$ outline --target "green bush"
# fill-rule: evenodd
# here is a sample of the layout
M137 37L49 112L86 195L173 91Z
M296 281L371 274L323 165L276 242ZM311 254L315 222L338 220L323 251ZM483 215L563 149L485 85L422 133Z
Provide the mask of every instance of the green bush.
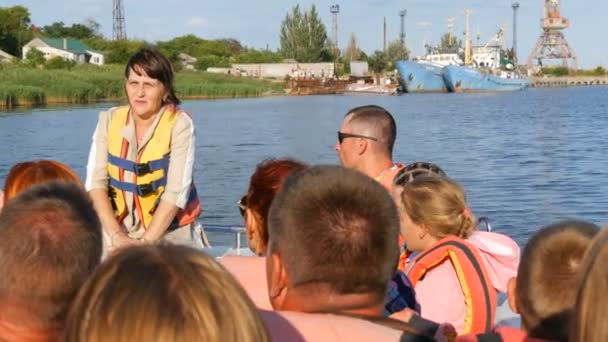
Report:
M560 77L561 76L565 76L569 75L569 69L566 67L550 67L552 68L546 67L548 68L542 68L542 73L545 75Z
M68 60L61 57L55 57L46 61L44 65L46 69L51 69L49 70L58 69L70 69L77 64L73 61Z

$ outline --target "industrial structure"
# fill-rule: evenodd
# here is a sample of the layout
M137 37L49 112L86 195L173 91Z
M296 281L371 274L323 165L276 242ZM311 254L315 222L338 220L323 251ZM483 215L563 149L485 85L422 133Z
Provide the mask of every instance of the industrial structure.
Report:
M330 11L332 15L332 42L337 52L339 50L338 43L338 16L340 9L339 5L337 4L333 4L335 5L330 6Z
M518 64L517 43L517 11L519 7L520 6L518 2L514 2L512 5L513 11L513 39L512 44L514 64L516 67Z
M123 0L113 0L113 40L123 40L127 39L126 30Z
M405 52L406 45L405 42L405 17L407 13L407 10L402 10L399 12L400 20L400 41L401 45Z
M528 57L527 63L528 75L537 74L543 66L544 60L561 60L563 66L573 70L577 70L577 58L575 53L566 40L562 30L569 27L570 23L568 19L561 16L560 9L559 0L544 0L544 15L541 21L542 33L535 46Z

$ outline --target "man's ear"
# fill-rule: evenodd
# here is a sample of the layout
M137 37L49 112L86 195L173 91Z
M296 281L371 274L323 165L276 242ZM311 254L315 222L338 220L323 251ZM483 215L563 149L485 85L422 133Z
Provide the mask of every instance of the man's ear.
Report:
M268 293L270 302L275 310L279 310L283 307L288 289L288 279L280 254L268 253L267 257L266 257Z
M519 313L517 305L517 298L516 277L513 277L508 280L507 287L507 293L509 306L511 310L515 313Z
M4 193L1 189L0 192L0 212L1 210L4 205Z
M369 148L367 140L362 138L357 138L359 141L357 147L358 150L357 151L359 155L360 155L364 154L367 149Z

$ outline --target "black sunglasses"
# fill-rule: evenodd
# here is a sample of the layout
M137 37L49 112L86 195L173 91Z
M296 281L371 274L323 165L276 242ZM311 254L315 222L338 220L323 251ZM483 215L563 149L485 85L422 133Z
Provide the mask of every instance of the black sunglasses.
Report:
M239 210L240 214L244 217L246 212L247 206L247 195L244 195L237 203Z
M337 134L338 134L338 138L339 144L342 144L343 140L347 138L360 138L367 139L375 141L378 141L378 139L373 137L362 135L357 134L345 133L338 131Z

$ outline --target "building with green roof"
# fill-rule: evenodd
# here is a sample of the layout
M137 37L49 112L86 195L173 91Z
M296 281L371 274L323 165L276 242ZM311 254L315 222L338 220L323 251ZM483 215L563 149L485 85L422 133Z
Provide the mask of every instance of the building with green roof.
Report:
M31 49L36 49L42 52L47 60L54 58L59 57L79 63L87 63L99 65L104 65L104 57L103 53L92 49L80 41L75 39L67 38L35 38L23 46L22 53L24 60Z

